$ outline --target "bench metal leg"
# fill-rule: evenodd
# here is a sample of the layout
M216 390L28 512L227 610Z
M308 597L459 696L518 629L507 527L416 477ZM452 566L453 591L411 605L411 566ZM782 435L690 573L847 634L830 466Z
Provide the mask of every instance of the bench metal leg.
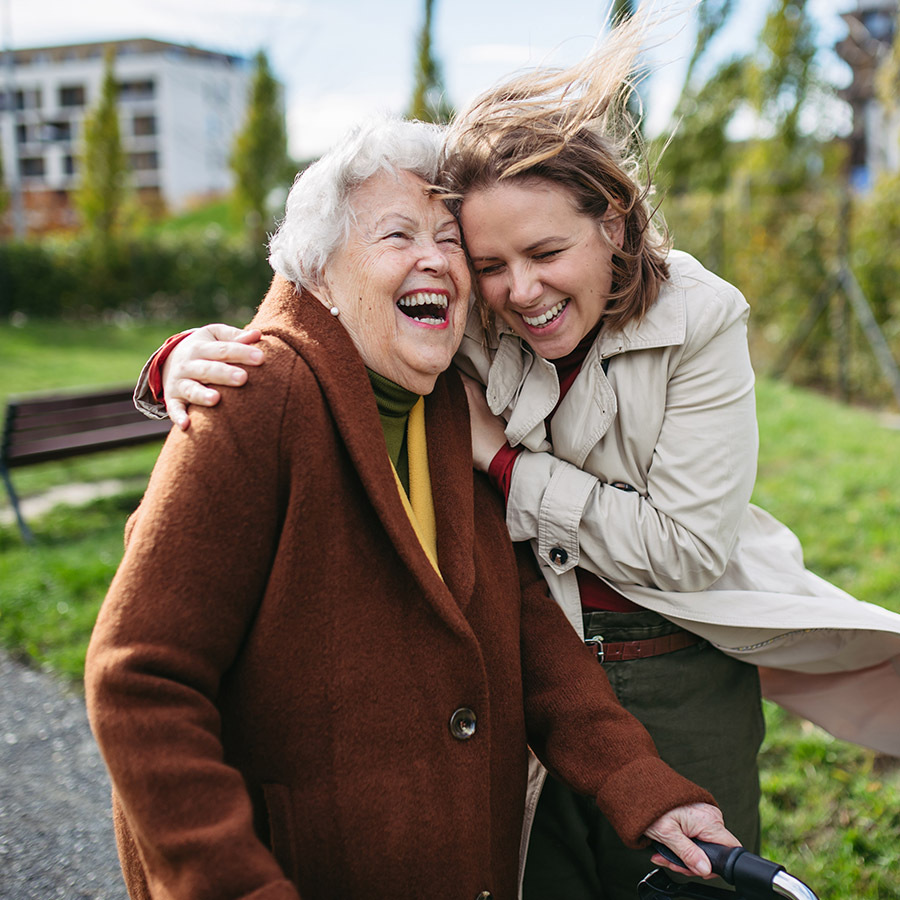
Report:
M23 540L28 544L34 544L35 540L33 535L25 521L20 508L18 498L15 492L8 470L4 464L0 463L0 475L5 483Z

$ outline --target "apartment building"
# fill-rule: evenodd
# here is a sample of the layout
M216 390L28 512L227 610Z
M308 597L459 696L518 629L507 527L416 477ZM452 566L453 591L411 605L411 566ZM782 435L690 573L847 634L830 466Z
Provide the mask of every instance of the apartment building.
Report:
M878 71L887 59L896 38L895 29L898 13L898 0L857 0L857 7L841 14L848 27L848 34L836 46L837 53L852 69L852 81L839 95L850 104L853 116L852 132L850 138L851 165L854 182L860 188L869 188L879 173L900 171L900 114L896 101L886 106L882 101L877 86Z
M114 73L119 86L119 113L122 142L130 162L134 187L145 202L176 212L202 199L229 191L233 182L227 161L235 133L243 123L253 65L244 58L182 45L145 38L25 49L7 52L5 78L0 84L0 142L6 183L18 179L28 233L76 223L70 195L78 180L78 153L85 114L99 98L107 48L115 49Z

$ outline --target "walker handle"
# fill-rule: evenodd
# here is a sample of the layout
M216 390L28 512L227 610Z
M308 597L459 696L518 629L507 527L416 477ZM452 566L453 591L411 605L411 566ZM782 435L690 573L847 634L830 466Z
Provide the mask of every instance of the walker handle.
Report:
M742 847L727 847L723 845L694 840L695 844L704 851L710 860L713 873L719 876L729 884L735 886L746 900L769 900L776 895L773 891L773 883L777 874L784 871L784 867L747 851ZM669 861L684 867L684 863L670 850L659 842L653 842L654 849Z

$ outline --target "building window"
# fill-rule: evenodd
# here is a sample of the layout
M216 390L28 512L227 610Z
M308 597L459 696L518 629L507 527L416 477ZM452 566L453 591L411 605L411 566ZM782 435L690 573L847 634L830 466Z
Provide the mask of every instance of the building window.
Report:
M864 26L873 37L880 41L887 43L891 43L893 38L894 20L892 15L882 10L876 10L863 13L861 18Z
M28 157L19 159L20 168L20 172L23 177L42 177L45 173L44 159L41 157Z
M156 151L134 153L130 154L130 160L131 168L136 171L140 171L155 170L159 168L158 161L158 155Z
M26 124L16 124L16 142L19 144L23 144L29 142L29 130Z
M155 83L151 80L142 80L144 81L125 82L119 83L119 99L123 101L146 100L153 99L155 92Z
M57 141L67 142L73 140L73 131L72 122L67 120L46 122L42 127L43 140L50 142Z
M13 105L16 110L36 109L41 107L42 96L40 88L35 89L15 90L13 96ZM9 108L9 99L8 92L0 88L0 110L5 110Z
M63 159L64 174L68 176L74 175L76 171L76 162L74 156L71 154L67 154Z
M135 116L133 120L133 132L134 136L152 136L157 134L156 116Z
M84 85L77 85L75 86L62 86L59 90L59 105L63 107L84 107L86 96Z

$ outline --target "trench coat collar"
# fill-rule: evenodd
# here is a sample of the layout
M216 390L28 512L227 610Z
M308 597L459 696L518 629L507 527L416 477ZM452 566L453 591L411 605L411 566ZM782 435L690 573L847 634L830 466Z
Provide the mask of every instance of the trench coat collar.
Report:
M658 298L640 321L633 321L617 332L602 329L586 357L578 377L554 416L554 422L559 421L554 449L555 454L580 466L592 448L608 429L617 413L617 403L614 391L603 370L604 361L627 352L676 346L685 342L687 323L685 286L680 274L673 269L670 278L661 288ZM555 366L535 353L529 345L504 323L497 323L498 344L489 372L486 393L488 404L495 415L500 415L511 406L506 431L511 446L522 444L533 450L549 449L543 422L556 406L561 393ZM591 412L584 412L592 406L598 407Z
M426 434L438 539L438 558L443 580L436 574L419 541L401 501L388 453L373 452L384 440L374 394L364 364L347 332L314 295L304 291L299 293L291 283L277 275L252 324L284 341L304 359L318 380L355 469L378 516L402 560L421 585L423 595L431 600L449 620L468 631L461 615L472 596L475 581L474 560L474 506L470 432L459 424L469 420L458 415L459 403L466 403L459 377L440 376L426 402Z

